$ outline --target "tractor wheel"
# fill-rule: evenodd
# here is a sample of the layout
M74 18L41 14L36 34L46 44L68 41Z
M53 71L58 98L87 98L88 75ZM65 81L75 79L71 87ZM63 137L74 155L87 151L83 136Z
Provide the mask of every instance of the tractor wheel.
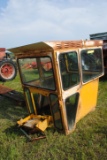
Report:
M4 81L12 80L16 77L17 73L17 69L15 63L13 61L9 60L5 60L5 61L0 62L0 79Z

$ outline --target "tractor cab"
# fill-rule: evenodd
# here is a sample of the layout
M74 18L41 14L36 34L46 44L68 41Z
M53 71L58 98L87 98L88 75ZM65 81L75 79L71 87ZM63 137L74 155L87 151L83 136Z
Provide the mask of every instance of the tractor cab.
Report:
M86 115L92 110L96 107L97 99L99 78L103 75L104 70L103 66L102 47L103 42L99 40L94 41L90 40L84 40L86 41L79 40L81 41L66 41L44 42L36 43L15 48L9 50L14 53L17 59L18 68L23 89L25 97L26 103L27 108L30 115L22 119L17 122L20 127L25 127L31 128L36 130L45 131L45 129L53 124L56 129L63 131L66 135L73 131L75 127L77 122Z

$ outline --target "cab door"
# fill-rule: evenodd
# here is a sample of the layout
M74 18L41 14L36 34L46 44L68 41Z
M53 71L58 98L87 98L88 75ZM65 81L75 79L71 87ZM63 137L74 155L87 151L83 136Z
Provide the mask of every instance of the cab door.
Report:
M60 53L59 55L59 59L60 77L61 81L62 97L62 114L63 124L65 131L66 135L67 134L74 129L76 121L76 116L79 102L80 94L79 92L81 87L81 78L79 64L79 60L78 51L68 51L70 52Z
M79 110L78 108L78 112L77 121L78 121L92 110L96 107L97 101L98 89L99 79L103 74L104 72L103 65L102 48L100 47L85 49L81 49L80 52L81 65L82 81L82 86L80 90L80 98L81 102Z

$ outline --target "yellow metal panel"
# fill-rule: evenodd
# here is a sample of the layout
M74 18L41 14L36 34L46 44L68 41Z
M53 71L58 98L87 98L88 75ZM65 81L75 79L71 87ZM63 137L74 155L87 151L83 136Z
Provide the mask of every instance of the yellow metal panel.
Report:
M44 119L43 121L38 121L40 122L36 125L36 129L37 128L42 131L46 131L44 130L48 127L49 123L48 119Z
M39 88L39 89L35 87L30 87L29 85L29 89L31 93L37 93L41 94L45 96L48 96L49 94L50 93L44 90Z
M23 126L23 122L24 123L30 119L33 118L33 114L31 115L30 115L24 118L25 119L19 119L21 120L17 121L17 124L21 126L22 124Z
M99 79L95 79L97 80L94 80L86 84L84 84L80 90L80 99L77 113L76 122L78 121L87 114L94 108L96 107L97 97L98 89L98 85Z

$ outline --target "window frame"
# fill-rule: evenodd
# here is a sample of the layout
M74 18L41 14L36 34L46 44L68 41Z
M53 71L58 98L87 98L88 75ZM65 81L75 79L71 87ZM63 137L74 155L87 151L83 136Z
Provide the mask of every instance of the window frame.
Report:
M38 56L26 57L22 57L17 59L17 63L18 65L19 71L21 82L22 84L28 86L36 88L43 90L54 91L56 90L55 75L53 66L52 57L48 55L44 56ZM52 65L53 71L52 69L53 76L53 80L55 85L55 89L43 88L44 87L35 86L27 83L31 82L32 81L27 82L23 82L22 73L19 60L22 59L28 59L26 58L31 59L36 58L34 59L39 58L45 58L45 57L50 59L50 61ZM46 76L46 78L47 78L47 77Z
M81 66L80 65L81 69L82 83L83 84L85 84L94 80L95 79L96 79L102 76L104 73L103 59L102 47L95 47L91 48L87 48L79 49L80 58L80 62ZM82 64L82 60L81 51L86 50L95 50L96 49L100 49L101 51L101 71L99 75L98 73L98 75L93 77L90 79L86 81L83 80L83 73ZM84 70L87 71L88 73L88 70ZM92 72L91 70L90 72ZM97 71L96 70L96 72L97 72Z
M76 87L76 86L80 85L81 79L81 74L79 73L81 73L80 69L79 60L78 50L68 50L70 51L65 51L64 53L64 51L59 53L58 56L59 69L61 82L63 91L65 91L66 93L66 91L71 89L72 88ZM61 70L60 61L60 57L62 54L73 53L71 52L76 53L77 57L78 71L78 76L79 80L77 84L73 85L68 88L64 89L63 84ZM68 73L67 67L66 65L66 69ZM71 72L72 74L72 71L68 71Z

